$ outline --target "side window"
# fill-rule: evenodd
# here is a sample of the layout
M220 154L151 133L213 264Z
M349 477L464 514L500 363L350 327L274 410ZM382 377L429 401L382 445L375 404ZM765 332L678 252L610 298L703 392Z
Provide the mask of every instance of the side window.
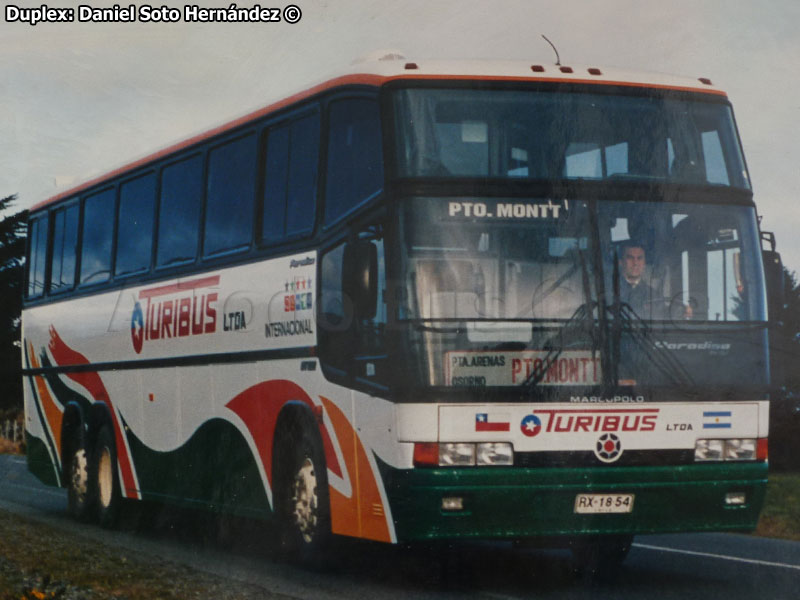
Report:
M381 127L379 110L377 101L365 98L335 101L330 105L325 206L325 224L332 224L380 192L383 186L383 167Z
M157 267L186 263L194 260L197 252L199 224L203 190L202 173L202 157L198 155L166 167L162 171L157 246Z
M285 233L286 193L289 153L288 155L290 127L287 125L269 129L266 145L265 187L264 191L262 227L261 236L262 240L269 242L281 241Z
M266 142L265 186L264 191L261 239L268 243L279 241L285 237L308 233L313 229L316 210L316 189L319 155L320 117L314 113L269 129Z
M29 227L29 234L30 238L29 245L27 298L33 298L39 297L44 293L45 275L45 264L47 245L47 220L45 216L31 221Z
M311 232L313 228L316 205L316 188L319 158L320 119L318 113L295 121L292 125L289 154L289 166L287 199L286 232L288 236Z
M87 197L84 202L83 233L81 253L80 282L83 285L95 284L107 281L110 277L111 257L113 232L115 189L109 189Z
M150 266L152 247L156 185L155 174L149 174L124 183L120 186L120 199L119 203L117 245L115 267L115 276L131 275L147 270Z
M256 136L251 134L213 149L210 153L209 159L204 237L204 256L241 249L249 246L252 238L252 218L254 211L256 168Z
M74 286L78 235L79 204L74 205L59 209L53 213L53 246L51 259L50 280L50 291L54 293L70 290Z

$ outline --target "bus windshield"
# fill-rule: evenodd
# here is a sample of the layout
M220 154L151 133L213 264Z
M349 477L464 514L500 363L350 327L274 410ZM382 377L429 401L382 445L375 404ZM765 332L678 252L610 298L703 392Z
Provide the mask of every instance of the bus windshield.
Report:
M614 352L618 356L605 367L638 372L619 376L635 382L675 384L675 380L753 376L758 366L733 372L723 369L703 373L695 369L713 356L733 361L764 351L760 332L753 337L742 331L762 330L766 317L754 211L750 208L702 204L540 199L413 198L403 203L403 280L408 301L400 308L399 318L415 323L426 348L438 348L427 360L442 361L440 368L428 371L429 381L452 386L460 382L489 386L492 376L498 385L520 384L532 372L525 367L522 378L493 368L480 375L474 369L448 370L462 358L489 348L515 348L516 355L498 355L503 362L530 359L530 367L550 349L563 357ZM686 368L667 374L649 364L632 365L633 358L671 348L683 342L704 351L687 357ZM731 352L731 339L743 341L742 335L756 346L748 352ZM574 383L600 384L599 376Z
M614 95L536 91L414 88L395 91L394 102L397 137L398 174L402 177L438 177L525 178L543 180L632 180L732 187L746 189L750 187L730 108L727 103L679 95Z

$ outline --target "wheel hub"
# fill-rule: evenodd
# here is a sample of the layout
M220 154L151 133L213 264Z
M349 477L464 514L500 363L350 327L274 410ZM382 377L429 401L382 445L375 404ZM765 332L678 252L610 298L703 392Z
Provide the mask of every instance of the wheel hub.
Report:
M113 480L113 476L111 458L109 449L104 447L100 454L98 462L98 488L100 501L103 507L107 507L111 504Z
M71 465L70 474L70 485L76 499L80 503L85 503L88 491L88 475L86 450L81 449L75 452Z
M307 544L312 541L318 522L318 507L317 480L313 463L310 458L306 457L295 475L293 482L291 503L295 523L303 539Z

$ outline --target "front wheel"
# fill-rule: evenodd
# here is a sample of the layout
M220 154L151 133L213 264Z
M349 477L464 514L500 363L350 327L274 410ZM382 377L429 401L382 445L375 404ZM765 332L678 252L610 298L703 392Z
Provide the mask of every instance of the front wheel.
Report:
M97 519L102 527L111 528L116 524L119 514L122 501L117 466L117 457L115 443L111 429L107 426L103 426L98 433L93 460L94 490Z
M310 424L305 426L297 424L289 428L281 437L275 464L276 485L275 498L281 549L290 559L305 562L314 562L322 558L330 542L331 534L329 499L326 467L319 434Z

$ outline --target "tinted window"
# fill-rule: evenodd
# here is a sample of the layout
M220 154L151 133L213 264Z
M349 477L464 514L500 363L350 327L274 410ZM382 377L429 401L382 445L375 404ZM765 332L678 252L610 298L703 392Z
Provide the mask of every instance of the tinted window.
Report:
M369 99L352 99L335 102L331 105L326 188L325 223L331 224L382 190L383 180L382 140L379 112L377 102Z
M308 233L313 229L316 206L316 186L318 170L319 138L320 121L318 113L269 129L266 146L266 156L264 204L264 212L262 224L262 239L269 242L278 241L284 237Z
M78 233L79 204L60 209L53 214L53 246L51 264L50 289L53 293L70 289L74 286Z
M286 224L287 236L312 231L314 221L319 144L319 132L320 124L318 115L314 114L299 120L292 124L291 132Z
M110 276L111 253L112 245L115 194L113 188L85 198L84 207L83 233L81 259L80 278L80 284L93 284L107 281Z
M204 254L208 255L249 246L251 239L255 192L256 162L256 135L250 135L219 147L211 151L209 161L205 223Z
M458 89L413 89L394 91L398 173L402 177L456 177L531 178L543 180L577 179L646 181L701 185L720 185L750 188L730 107L722 102L709 101L709 96L651 91L642 96L570 92Z
M115 275L121 275L133 274L149 269L150 264L152 245L156 184L154 174L150 174L122 184L120 188L120 201L118 219L118 228L117 251L115 267Z
M45 262L47 242L47 222L45 217L31 221L29 229L30 241L29 245L30 247L27 297L36 297L42 295L44 290L45 274Z
M161 266L192 261L196 257L200 213L202 202L202 159L199 155L165 167L162 171L158 235L157 265Z
M290 127L286 125L269 130L267 142L265 177L264 206L262 225L262 239L266 241L278 241L284 236L285 230L286 200L286 192L288 172L289 146Z

